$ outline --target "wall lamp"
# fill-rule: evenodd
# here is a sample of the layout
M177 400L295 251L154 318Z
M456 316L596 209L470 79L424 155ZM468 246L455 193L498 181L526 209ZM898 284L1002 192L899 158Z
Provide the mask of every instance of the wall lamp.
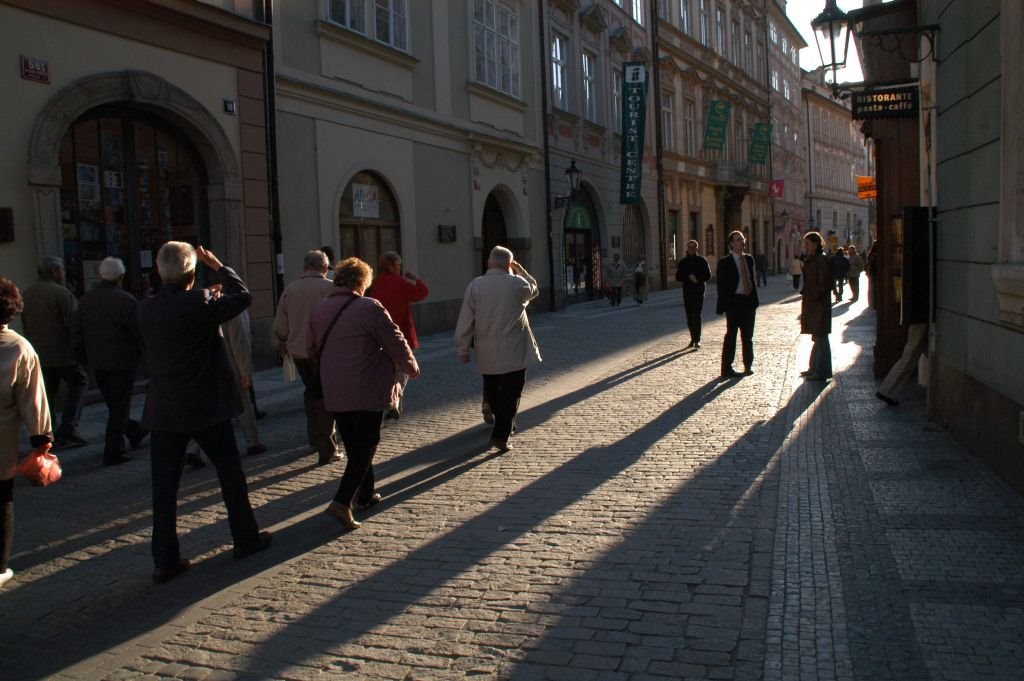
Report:
M566 177L569 188L569 195L559 195L553 197L555 209L562 208L570 204L576 198L579 188L582 172L577 168L574 158L565 172Z

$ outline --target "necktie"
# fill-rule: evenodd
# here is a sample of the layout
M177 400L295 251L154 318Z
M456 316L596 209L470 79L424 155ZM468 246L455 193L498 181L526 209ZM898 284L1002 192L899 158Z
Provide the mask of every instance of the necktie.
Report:
M740 268L742 279L743 295L748 297L751 293L751 285L749 271L745 261L745 257L741 255L740 260Z

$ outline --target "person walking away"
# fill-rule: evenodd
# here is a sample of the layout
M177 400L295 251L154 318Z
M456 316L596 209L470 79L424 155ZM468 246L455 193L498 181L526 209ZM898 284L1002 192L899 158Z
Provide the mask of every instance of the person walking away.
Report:
M647 298L648 290L648 271L645 256L640 254L638 261L633 271L634 299L638 304L642 304Z
M396 251L387 251L381 255L379 262L380 270L368 292L368 296L380 301L402 333L410 347L414 352L419 346L410 305L423 300L429 295L429 290L425 283L413 272L407 271L403 274L401 257ZM405 389L409 379L408 375L401 374L402 398L385 414L385 418L399 418L403 408Z
M151 429L151 453L153 504L152 553L155 565L153 580L162 584L190 568L190 560L182 559L176 530L177 496L188 441L194 438L216 467L234 546L234 558L240 559L267 548L271 542L271 533L259 530L248 496L248 488L230 419L241 412L241 396L219 327L248 308L252 297L241 278L209 251L182 242L169 241L158 250L156 263L163 285L156 296L139 302L138 315L150 380L143 413L143 426ZM221 286L221 295L215 298L208 289L195 288L197 258L214 272Z
M402 389L401 373L416 379L420 371L409 344L380 301L363 295L372 278L372 270L368 264L357 258L348 258L339 262L335 268L334 291L314 308L307 334L306 356L317 363L320 369L326 407L333 415L347 455L347 462L336 495L325 512L352 530L361 526L353 517L353 500L362 508L372 506L382 499L376 492L372 461L380 440L384 411L401 397Z
M761 286L767 286L767 272L769 264L767 258L763 252L759 252L756 257L757 279L760 283Z
M137 449L148 433L137 421L130 418L131 404L137 369L142 354L141 335L137 315L137 299L122 288L125 271L124 263L116 257L107 257L99 265L100 283L82 297L72 318L71 346L76 357L81 364L92 368L96 382L108 409L102 465L110 466L128 462L131 457L124 452L124 440L126 435L131 449Z
M876 303L875 296L877 284L877 278L879 267L879 261L880 255L878 251L878 243L875 239L868 249L866 259L868 279L868 301L869 307L874 308Z
M255 406L251 399L253 368L249 310L243 310L240 314L222 324L222 331L240 391L242 410L238 417L246 442L248 456L254 456L267 452L267 446L260 441L256 419Z
M865 268L865 263L863 257L859 254L854 246L848 246L848 253L849 268L848 277L848 281L852 295L851 301L856 302L859 298L859 287L861 275Z
M490 251L486 273L472 281L466 289L455 332L454 341L460 362L469 362L471 348L475 349L477 372L483 375L486 392L495 420L489 444L504 453L512 449L509 439L515 428L516 417L528 367L540 362L541 358L525 308L540 293L536 281L522 265L514 260L512 251L499 245Z
M801 277L803 270L803 261L800 255L795 255L791 262L789 270L792 280L793 290L799 290Z
M41 362L49 404L55 406L61 382L68 383L68 393L63 406L61 424L55 433L55 445L59 447L81 446L89 443L77 432L88 378L86 371L76 360L70 346L71 324L77 304L74 294L65 286L66 277L64 261L56 257L45 257L38 263L38 282L26 289L23 296L24 308L22 319L26 337L38 354Z
M273 336L281 356L291 355L304 386L303 399L306 418L308 443L318 454L318 464L324 465L341 459L336 442L334 421L324 405L323 394L318 366L306 356L307 349L306 336L312 309L335 289L332 283L327 277L328 259L323 250L310 250L304 257L304 271L300 278L288 285L280 297L272 329Z
M801 373L807 381L828 381L833 375L829 338L832 315L830 297L832 290L831 270L824 254L824 239L819 232L810 232L805 235L803 244L805 253L804 270L805 283L802 292L801 312L800 321L802 334L810 334L813 343L808 370Z
M684 309L691 340L687 348L700 349L702 327L702 312L706 290L706 283L712 278L709 264L705 258L699 254L699 243L695 240L689 240L686 245L686 255L677 263L675 279L682 283Z
M838 248L835 253L830 259L831 271L833 278L833 293L835 297L835 302L841 302L844 294L844 285L849 272L849 262L847 259L843 248Z
M620 254L617 252L613 254L613 259L608 268L606 280L611 290L610 301L610 306L617 306L621 305L623 287L625 282L626 274L626 265L621 261Z
M744 369L743 375L751 375L754 356L752 340L757 309L759 302L754 280L755 263L753 257L743 252L746 239L740 230L730 232L729 239L730 253L719 260L716 269L718 297L716 308L717 315L725 314L727 324L721 360L721 376L728 378L740 376L732 367L735 356L737 332L740 336Z
M14 527L13 492L19 448L19 424L24 426L35 453L45 453L50 449L52 441L50 415L40 360L30 343L7 325L22 311L24 302L14 282L0 276L0 392L0 588L12 579L15 573L9 566Z

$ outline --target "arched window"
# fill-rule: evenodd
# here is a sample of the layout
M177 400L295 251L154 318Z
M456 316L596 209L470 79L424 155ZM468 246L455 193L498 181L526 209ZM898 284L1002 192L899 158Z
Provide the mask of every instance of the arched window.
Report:
M367 171L362 171L354 175L346 187L342 196L339 209L340 250L338 258L359 257L376 269L380 253L391 250L401 253L400 223L397 205L386 183L377 174Z

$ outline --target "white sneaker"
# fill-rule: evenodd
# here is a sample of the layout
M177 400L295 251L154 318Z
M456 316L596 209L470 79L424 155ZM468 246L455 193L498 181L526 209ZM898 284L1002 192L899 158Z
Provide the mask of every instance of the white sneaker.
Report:
M0 588L13 578L14 574L12 569L8 568L4 573L0 573Z

